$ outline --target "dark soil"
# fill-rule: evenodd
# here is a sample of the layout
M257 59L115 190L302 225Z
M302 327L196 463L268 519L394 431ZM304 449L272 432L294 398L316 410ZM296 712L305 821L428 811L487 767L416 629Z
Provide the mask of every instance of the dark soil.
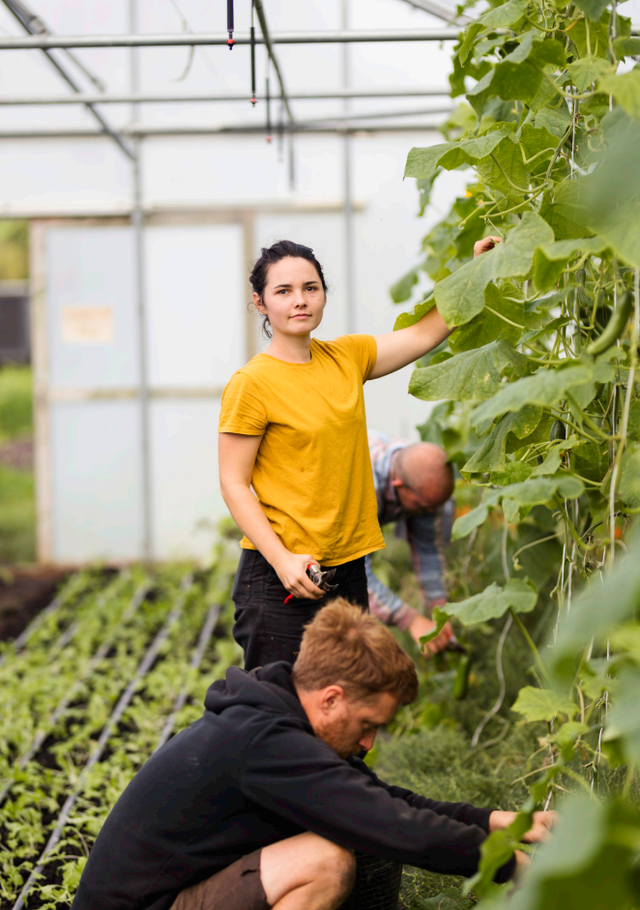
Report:
M29 436L8 441L0 445L0 464L13 469L26 472L33 472L34 451L33 438Z
M56 589L69 572L62 569L49 567L40 567L13 569L3 567L0 571L0 640L12 639L18 636L38 612L48 605L54 597Z

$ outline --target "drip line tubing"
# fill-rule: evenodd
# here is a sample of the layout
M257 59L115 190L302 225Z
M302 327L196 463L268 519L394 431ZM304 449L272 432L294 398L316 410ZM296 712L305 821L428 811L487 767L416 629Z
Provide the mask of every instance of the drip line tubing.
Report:
M145 599L151 587L151 583L147 580L141 584L123 613L116 627L100 646L82 673L68 690L49 717L37 733L27 752L23 754L18 763L19 770L24 770L27 764L39 750L53 727L63 715L78 689L81 683L89 677L106 656L123 625L131 619ZM16 780L9 780L0 794L0 807L12 788Z
M196 671L199 667L210 640L216 627L220 611L220 605L214 604L210 608L201 631L198 642L189 665L189 671ZM168 740L173 731L178 714L183 708L187 698L189 681L188 677L176 699L171 712L164 725L157 744L155 748L154 753Z
M94 750L82 771L74 789L65 802L54 828L44 849L12 909L21 910L25 907L25 899L43 868L49 854L60 840L71 811L83 787L90 770L100 759L115 727L134 696L138 684L152 666L163 644L169 635L173 626L180 616L187 598L187 594L193 583L193 576L189 574L184 577L180 586L180 592L173 608L163 627L155 637L105 725Z

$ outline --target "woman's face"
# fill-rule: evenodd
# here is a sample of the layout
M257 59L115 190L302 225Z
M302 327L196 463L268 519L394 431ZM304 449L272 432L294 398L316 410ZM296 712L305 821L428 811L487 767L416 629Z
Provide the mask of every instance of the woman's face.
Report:
M254 303L259 312L268 316L274 338L278 335L292 335L297 336L310 333L320 324L326 302L326 296L319 276L315 266L304 258L286 257L268 267L267 280L261 299L257 293L253 294Z

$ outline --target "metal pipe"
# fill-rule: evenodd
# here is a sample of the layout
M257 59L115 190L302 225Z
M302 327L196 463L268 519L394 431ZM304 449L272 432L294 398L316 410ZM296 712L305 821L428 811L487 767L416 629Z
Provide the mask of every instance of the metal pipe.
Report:
M439 132L439 125L420 123L395 125L387 124L380 126L364 123L351 126L346 123L338 123L334 126L323 122L323 126L308 126L304 123L297 123L293 128L286 125L282 126L283 132L295 132L303 134L327 134L342 135L346 132L352 133L386 133ZM177 137L227 135L251 135L264 134L264 124L252 125L243 126L203 127L198 126L188 127L174 127L160 126L132 128L122 131L131 136L162 137ZM97 139L104 138L104 134L96 131L79 129L57 130L24 130L0 131L0 141L9 140L42 139ZM1 208L2 218L9 217Z
M0 37L0 50L71 48L152 47L187 46L227 46L227 39L224 35L209 33L198 34L189 33L185 34L137 35L88 35L68 36ZM256 44L275 45L409 42L432 41L457 41L460 33L458 28L436 30L352 31L285 32L269 35L269 42L263 38L256 38ZM250 45L251 41L249 33L235 37L235 45Z
M261 0L253 0L253 4L260 26L263 40L267 48L269 58L274 68L280 86L281 98L284 104L288 116L293 125L295 119L290 108L283 77L273 47L273 41L270 34L263 5Z
M450 9L437 3L432 0L403 0L414 8L424 11L450 24L458 23L462 27L473 20L468 16L461 14L457 14L455 10Z
M240 102L246 103L247 99L246 94L210 95L197 94L191 95L135 94L108 94L80 93L73 95L49 96L8 96L0 97L0 106L64 105L87 104L113 104L221 102L227 103ZM418 89L414 88L398 89L350 89L344 90L297 92L287 96L290 101L334 100L379 98L448 97L451 91L443 87ZM266 95L255 95L255 101L266 101Z
M151 479L150 432L147 335L144 238L143 186L141 135L136 133L134 137L133 182L133 204L131 222L133 228L136 269L136 311L138 335L140 447L142 530L142 557L148 563L153 557L153 513ZM138 94L140 81L139 66L139 50L133 47L130 56L130 90L132 95ZM129 0L129 23L132 33L137 30L136 0ZM137 104L133 103L131 108L132 126L137 126Z
M32 35L37 31L34 40L41 41L53 38L55 41L55 37L41 32L45 27L24 5L13 0L3 0L4 4L25 30ZM116 133L92 104L86 104L87 108L103 129L128 157L132 159L132 152L122 140L121 136ZM51 64L68 84L74 92L78 93L82 90L51 53L43 46L44 52ZM13 40L30 40L17 38Z
M355 285L355 265L354 261L355 251L353 223L352 177L351 135L346 131L343 137L343 214L345 242L345 294L346 330L347 334L353 334L355 330L355 307L354 303ZM343 91L347 91L350 85L349 48L348 44L342 44L342 65ZM345 32L348 28L348 0L342 0L341 7L341 25ZM346 96L343 102L344 115L340 120L347 120L350 116L350 101Z

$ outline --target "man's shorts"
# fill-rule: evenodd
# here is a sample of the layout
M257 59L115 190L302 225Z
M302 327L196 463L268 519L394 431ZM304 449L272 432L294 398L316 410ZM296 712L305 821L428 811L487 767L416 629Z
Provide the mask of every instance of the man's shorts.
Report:
M269 910L270 905L267 901L260 877L260 861L261 849L243 857L207 879L182 890L169 910L234 910Z

